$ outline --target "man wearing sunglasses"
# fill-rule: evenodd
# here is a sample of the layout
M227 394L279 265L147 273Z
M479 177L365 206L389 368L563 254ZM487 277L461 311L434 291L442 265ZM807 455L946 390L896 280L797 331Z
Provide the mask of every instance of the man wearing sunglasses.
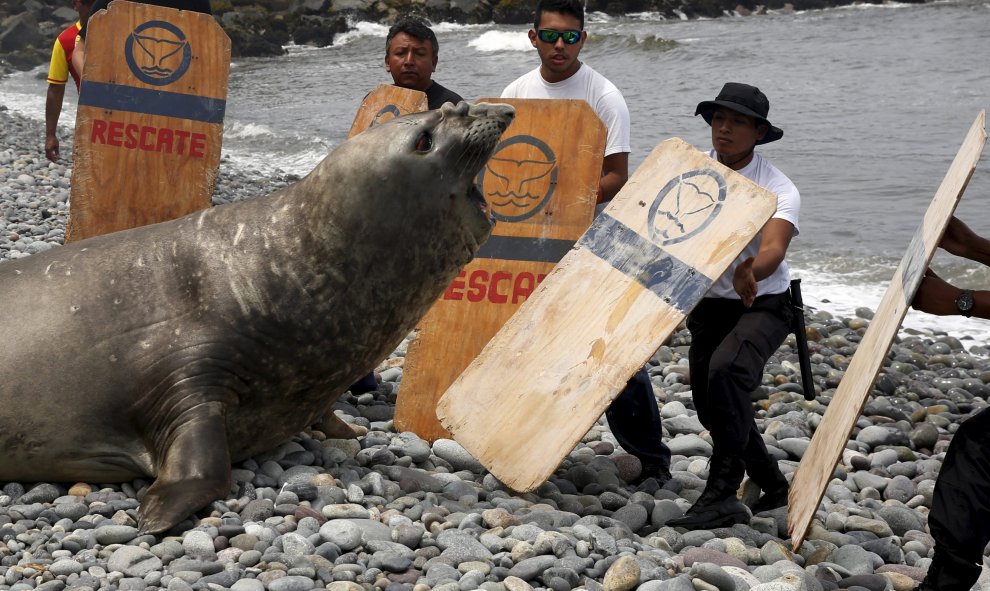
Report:
M610 201L628 179L628 157L630 150L630 120L628 108L620 91L606 78L577 59L588 34L583 30L584 12L582 4L577 0L540 0L537 6L534 29L529 31L530 41L539 54L541 65L508 85L500 96L504 98L580 99L587 101L607 128L606 144L598 202Z
M577 0L540 0L537 6L533 30L529 30L529 37L540 58L540 66L509 84L502 93L502 98L545 99L576 99L586 101L606 126L607 135L598 196L598 204L609 201L617 194L628 178L628 157L630 150L630 115L622 94L608 79L577 59L586 39L583 5ZM660 416L650 377L644 369L637 372L607 410L606 415L611 431L623 449L639 459L643 468L635 483L644 483L649 479L655 479L657 485L662 486L670 480L670 450L663 442Z

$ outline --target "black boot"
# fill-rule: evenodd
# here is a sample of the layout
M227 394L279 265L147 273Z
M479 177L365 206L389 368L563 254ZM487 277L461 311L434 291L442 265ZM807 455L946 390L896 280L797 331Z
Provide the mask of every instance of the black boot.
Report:
M916 589L916 591L969 591L976 582L982 569L980 565L974 563L970 563L947 550L936 542L935 555L924 580Z
M748 464L746 468L751 480L761 488L763 494L752 507L753 514L772 510L788 504L789 485L785 477L775 464L751 470Z
M670 520L665 524L672 527L683 527L691 530L727 527L740 523L749 523L751 515L748 509L739 500L736 495L744 473L744 464L740 457L719 457L713 455L710 465L710 474L704 491L695 503L682 517Z
M758 432L750 433L749 440L742 455L746 471L751 481L760 487L763 494L751 507L754 514L778 508L787 504L788 500L788 482L780 470L777 461L771 458L761 436Z

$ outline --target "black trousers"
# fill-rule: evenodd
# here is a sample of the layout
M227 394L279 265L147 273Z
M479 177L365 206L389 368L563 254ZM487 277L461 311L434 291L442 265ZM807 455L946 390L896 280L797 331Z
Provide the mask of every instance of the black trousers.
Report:
M663 441L661 420L651 381L645 369L640 369L628 382L623 390L606 411L606 418L613 435L624 450L640 459L644 466L661 466L669 469L671 458L671 451Z
M931 510L928 517L929 529L936 542L935 559L941 567L936 580L939 591L969 590L980 576L983 552L990 540L990 413L990 409L984 409L961 424L951 442L936 482Z
M793 313L788 292L757 297L751 308L745 308L739 300L705 297L689 316L687 325L692 337L689 358L693 401L701 423L710 431L714 444L713 456L742 457L751 478L766 491L780 481L780 471L770 457L755 422L755 411L749 394L761 384L765 363L782 343L789 331Z

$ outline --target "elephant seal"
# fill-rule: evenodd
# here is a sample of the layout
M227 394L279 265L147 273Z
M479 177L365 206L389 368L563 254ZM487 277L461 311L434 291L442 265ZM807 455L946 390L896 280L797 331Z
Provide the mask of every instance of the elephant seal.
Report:
M162 533L229 491L231 464L276 446L323 416L346 388L394 350L490 234L493 223L473 181L515 114L511 106L463 103L391 120L343 143L302 180L269 196L198 212L176 220L84 240L0 266L0 481L63 481L114 482L154 476L139 509L139 528L147 533Z

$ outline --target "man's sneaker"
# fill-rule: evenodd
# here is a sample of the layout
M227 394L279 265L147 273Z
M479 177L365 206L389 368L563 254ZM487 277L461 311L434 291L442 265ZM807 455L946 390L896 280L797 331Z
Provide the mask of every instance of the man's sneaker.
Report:
M752 507L752 513L755 514L779 508L787 505L789 488L785 481L783 486L766 491L763 494Z
M691 530L703 529L708 530L721 527L729 527L736 524L748 524L751 517L749 510L734 495L708 504L701 504L701 499L690 508L684 516L667 521L666 525L672 527L681 527Z

